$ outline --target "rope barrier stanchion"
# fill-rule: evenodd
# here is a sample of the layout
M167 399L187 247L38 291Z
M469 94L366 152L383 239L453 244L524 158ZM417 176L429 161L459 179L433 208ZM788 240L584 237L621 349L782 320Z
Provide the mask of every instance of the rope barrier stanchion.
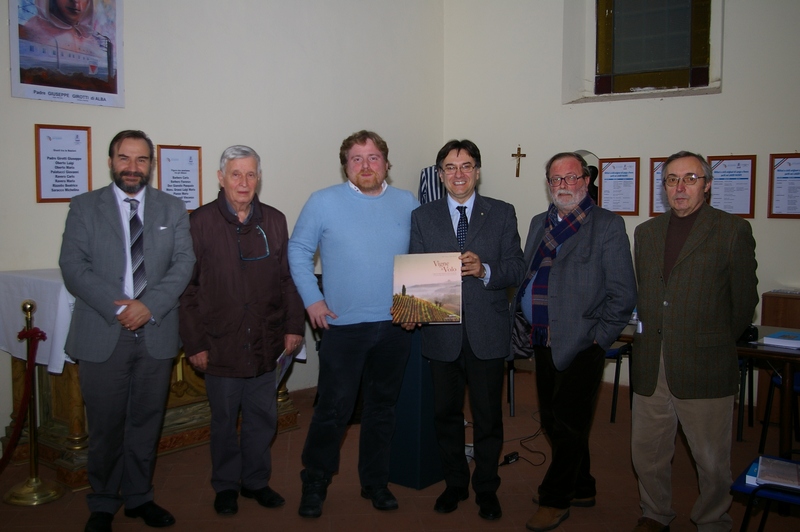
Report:
M30 506L42 504L56 500L64 494L64 487L52 481L40 479L38 475L37 407L35 386L32 385L36 355L39 341L46 340L46 335L37 328L33 327L33 315L37 307L33 300L25 300L22 304L22 310L26 317L26 327L19 333L18 338L27 340L27 355L28 359L25 386L26 392L23 397L23 404L19 411L19 421L17 429L21 429L22 424L21 419L24 415L24 401L28 401L27 408L28 418L30 474L27 480L15 486L6 493L3 500L11 505ZM4 458L13 451L13 447L5 451Z

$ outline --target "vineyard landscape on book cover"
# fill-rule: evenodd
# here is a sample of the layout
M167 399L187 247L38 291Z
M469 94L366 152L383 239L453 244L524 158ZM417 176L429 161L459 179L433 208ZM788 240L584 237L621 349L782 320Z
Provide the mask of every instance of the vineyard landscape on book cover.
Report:
M461 264L458 251L451 253L435 253L400 255L395 256L394 267L394 281L392 315L394 323L426 323L430 324L461 323Z

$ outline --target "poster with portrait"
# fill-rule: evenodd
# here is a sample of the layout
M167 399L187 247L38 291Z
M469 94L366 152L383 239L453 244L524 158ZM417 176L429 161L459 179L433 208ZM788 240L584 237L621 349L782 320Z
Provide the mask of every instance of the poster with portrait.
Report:
M122 63L123 23L122 0L9 0L10 41L12 96L23 98L101 106L124 107L124 80Z

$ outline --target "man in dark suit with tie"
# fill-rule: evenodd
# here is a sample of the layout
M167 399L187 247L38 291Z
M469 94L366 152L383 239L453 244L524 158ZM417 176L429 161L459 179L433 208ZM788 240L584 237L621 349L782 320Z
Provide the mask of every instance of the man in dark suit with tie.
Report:
M460 325L430 325L422 328L423 355L430 360L434 392L434 416L446 487L433 509L441 514L451 512L469 495L470 473L465 451L464 405L465 385L469 391L472 416L475 470L471 478L480 517L491 520L501 517L501 508L496 492L500 484L498 465L503 443L502 408L502 390L505 359L510 336L510 317L506 289L521 282L524 266L514 207L508 203L481 196L475 191L481 168L481 156L478 147L470 140L451 140L439 151L436 161L440 178L447 191L447 197L425 204L412 212L410 253L460 252L462 283L462 321Z
M690 517L700 531L730 530L733 524L728 511L731 504L731 454L733 406L739 380L736 341L751 322L758 299L754 237L749 223L742 218L711 207L705 202L712 185L712 168L701 155L684 151L668 157L662 168L662 180L670 207L667 212L638 226L635 232L635 261L639 291L638 314L642 328L634 336L632 364L633 403L631 441L632 460L638 478L642 515L634 530L643 532L668 530L675 513L671 506L671 465L678 423L682 428L697 466L700 493Z
M93 492L86 496L91 515L85 527L86 532L110 531L113 517L122 504L128 517L142 517L149 527L171 526L176 521L170 513L154 503L152 482L158 441L161 430L174 357L179 353L177 301L189 280L195 260L184 201L148 186L155 163L153 144L144 132L128 130L118 133L110 143L108 162L114 184L72 198L66 222L59 262L66 288L77 298L64 351L79 363L81 390L86 407L89 435L88 476Z
M595 506L595 481L590 472L589 437L596 399L604 368L605 354L628 322L636 302L636 287L628 237L621 217L594 204L589 194L590 170L582 156L571 151L553 155L546 165L546 181L552 201L547 211L536 216L531 221L524 254L528 273L514 300L530 327L515 344L525 340L535 351L536 377L541 423L552 446L551 463L538 490L538 510L525 525L530 531L541 532L554 529L569 516L571 506Z

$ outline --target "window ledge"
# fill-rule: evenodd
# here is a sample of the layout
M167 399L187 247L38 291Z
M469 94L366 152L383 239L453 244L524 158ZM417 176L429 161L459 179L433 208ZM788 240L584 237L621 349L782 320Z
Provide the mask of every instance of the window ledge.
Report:
M715 94L721 94L721 83L718 82L707 87L668 89L658 90L646 89L642 89L625 93L619 93L600 95L588 94L562 103L566 104L604 102L627 100L650 99L659 99L686 96L693 96Z

